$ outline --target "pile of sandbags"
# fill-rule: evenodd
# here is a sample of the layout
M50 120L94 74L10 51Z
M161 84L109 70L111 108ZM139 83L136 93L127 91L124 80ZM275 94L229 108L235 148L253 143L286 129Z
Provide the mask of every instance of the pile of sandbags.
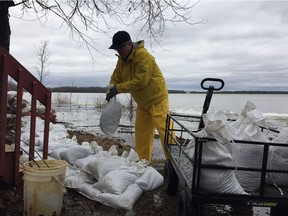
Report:
M241 194L254 191L260 189L261 171L237 170L240 168L245 168L249 169L253 168L261 170L263 161L264 145L257 144L256 142L267 143L288 144L288 129L283 129L278 135L268 136L261 128L267 128L264 115L257 110L255 105L251 102L247 102L244 108L242 115L234 121L228 121L224 113L220 112L210 112L202 115L205 128L194 135L198 137L208 137L213 138L217 141L211 141L204 143L202 154L202 164L210 165L210 164L236 167L236 170L206 169L201 169L200 187L203 191L207 191L223 193L237 193ZM284 170L288 171L288 147L279 145L275 146L270 146L268 156L267 169L276 170ZM279 172L267 172L265 181L269 184L280 186L288 185L288 174ZM186 148L187 154L193 161L195 141L193 139ZM236 142L236 140L248 142L246 143Z
M151 166L147 166L147 161L143 160L139 160L138 154L132 149L128 152L123 152L122 156L118 156L117 148L113 145L108 151L104 151L94 140L90 149L85 147L76 146L65 150L60 153L60 157L68 162L69 166L68 165L65 181L65 187L74 189L86 197L90 199L115 208L122 208L128 210L132 209L135 202L139 199L143 192L153 190L159 187L163 184L163 176Z
M160 187L163 183L163 176L156 170L152 167L147 165L147 161L139 159L138 155L132 148L129 152L125 151L119 157L116 145L111 146L108 151L104 151L102 147L98 145L96 141L89 142L83 142L80 146L77 141L77 137L68 138L68 133L63 124L50 124L48 152L48 159L65 160L67 163L67 167L65 179L65 187L74 189L88 198L102 203L115 208L121 208L129 210L133 207L133 205L145 191L150 191ZM29 160L28 154L30 138L29 134L30 128L30 118L26 117L22 117L21 149L24 151L19 161L23 163ZM43 150L44 122L41 118L36 118L35 145L35 149L37 153L35 159L39 160Z

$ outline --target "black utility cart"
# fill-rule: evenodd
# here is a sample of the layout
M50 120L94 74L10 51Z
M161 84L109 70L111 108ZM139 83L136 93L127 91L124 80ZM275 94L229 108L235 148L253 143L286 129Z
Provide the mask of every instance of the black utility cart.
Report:
M196 116L176 114L169 114L167 118L165 141L165 149L169 157L165 164L164 173L164 181L166 193L170 195L174 195L178 194L179 188L181 189L178 206L178 215L187 215L198 216L205 215L202 207L213 204L219 204L239 207L250 206L265 207L270 208L270 215L279 216L283 216L288 215L288 185L280 188L266 183L266 176L270 173L279 173L288 174L288 170L267 169L267 163L269 155L269 149L273 146L279 146L288 152L288 144L265 142L256 142L241 140L233 140L233 144L250 145L257 145L261 146L263 154L262 161L262 166L257 168L253 167L249 167L218 165L206 165L202 163L202 147L216 141L215 139L207 137L201 138L196 137L195 134L204 127L201 116ZM257 172L259 175L259 181L260 188L256 191L250 192L246 194L237 194L209 192L201 190L201 183L200 179L201 173L205 169L222 171L227 170L251 172ZM223 89L224 83L221 79L213 78L206 78L201 83L201 87L207 91L202 113L203 114L208 111L214 89L217 91ZM189 142L194 139L195 144L193 160L187 152L186 148ZM212 84L206 87L207 83ZM265 127L261 130L268 130ZM177 187L181 182L181 187Z

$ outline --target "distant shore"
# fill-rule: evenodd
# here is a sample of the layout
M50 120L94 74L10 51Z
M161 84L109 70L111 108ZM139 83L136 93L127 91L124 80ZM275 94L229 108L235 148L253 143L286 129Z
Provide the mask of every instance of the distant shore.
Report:
M288 94L288 91L222 91L216 92L216 91L212 93L217 94ZM189 93L197 94L198 93L205 93L207 92L202 92L190 91Z
M47 88L52 92L60 92L79 93L106 93L106 88L104 87L84 87L66 86L62 86L64 87L59 87ZM237 91L215 91L212 93L221 94L288 94L288 91L261 91L255 90L257 91L250 91L241 90ZM206 90L200 91L193 91L175 90L169 90L167 91L171 94L202 94L207 92Z

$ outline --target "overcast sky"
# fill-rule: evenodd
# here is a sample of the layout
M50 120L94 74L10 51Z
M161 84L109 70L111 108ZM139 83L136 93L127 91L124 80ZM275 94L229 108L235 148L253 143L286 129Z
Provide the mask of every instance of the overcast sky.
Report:
M47 40L49 43L48 47L50 54L49 76L45 78L44 82L48 87L67 86L99 86L103 87L107 85L116 63L115 51L107 49L111 44L111 38L116 31L121 30L129 31L133 40L146 40L145 46L154 56L166 79L168 89L191 90L201 90L200 84L201 80L207 77L222 78L225 82L224 90L288 90L288 1L245 1L225 0L221 1L213 0L200 0L193 10L191 22L198 22L205 19L204 24L190 25L184 24L168 25L161 42L161 46L155 44L151 47L148 40L144 34L137 37L136 32L132 29L122 26L109 32L109 36L94 34L98 44L98 50L102 53L92 52L96 62L93 61L86 46L80 46L77 42L73 41L68 30L58 29L51 23L59 21L55 20L43 26L37 21L28 21L16 18L17 8L10 8L10 15L11 37L10 52L19 62L36 76L35 69L37 62L37 57L35 53L35 47L39 46L41 42Z

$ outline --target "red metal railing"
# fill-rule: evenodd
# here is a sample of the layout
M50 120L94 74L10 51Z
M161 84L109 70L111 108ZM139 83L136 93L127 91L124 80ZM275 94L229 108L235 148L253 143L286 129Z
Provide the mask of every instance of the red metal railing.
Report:
M20 154L21 132L22 106L22 97L17 97L16 119L15 136L15 149L13 153L13 161L9 161L6 153L5 152L5 147L7 140L7 101L8 79L10 77L16 81L17 85L17 94L18 96L23 94L23 89L31 94L31 107L30 132L29 155L29 160L34 159L35 141L36 119L36 111L37 101L41 103L45 107L43 149L43 159L47 159L48 152L49 129L51 105L51 92L40 82L12 56L2 47L0 45L0 68L2 77L1 78L1 126L0 131L1 135L0 140L0 179L13 184L17 184L19 176L19 164Z

